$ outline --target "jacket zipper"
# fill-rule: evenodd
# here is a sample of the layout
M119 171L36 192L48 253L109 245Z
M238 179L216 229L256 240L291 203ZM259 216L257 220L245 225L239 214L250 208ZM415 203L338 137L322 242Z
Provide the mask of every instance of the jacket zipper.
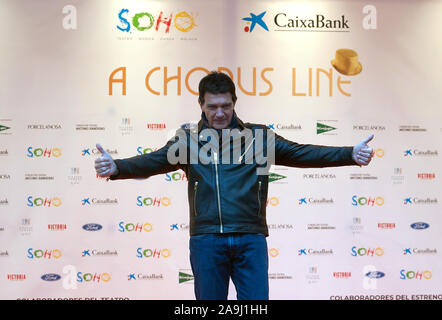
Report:
M198 181L196 181L194 185L194 200L193 198L194 202L194 215L197 216L198 214L196 206L196 198L198 185Z
M218 156L216 152L214 152L215 171L216 175L216 187L217 191L218 209L220 225L220 233L223 233L223 231L222 216L221 211L220 196L219 185L218 166Z
M244 156L248 151L252 145L254 140L255 140L255 138L254 136L251 142L244 152L240 157L238 161L240 163L242 160Z
M258 181L258 200L259 206L258 215L260 215L261 207L261 201L260 197L261 191L261 181Z

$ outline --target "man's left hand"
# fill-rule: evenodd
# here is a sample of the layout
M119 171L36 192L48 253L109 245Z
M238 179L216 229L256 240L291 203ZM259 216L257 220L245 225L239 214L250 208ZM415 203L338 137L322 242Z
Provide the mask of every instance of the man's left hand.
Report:
M369 164L374 154L373 148L367 145L368 143L369 142L373 139L374 135L372 134L367 138L362 141L358 144L353 147L353 151L352 156L353 160L359 165L361 166L365 166Z

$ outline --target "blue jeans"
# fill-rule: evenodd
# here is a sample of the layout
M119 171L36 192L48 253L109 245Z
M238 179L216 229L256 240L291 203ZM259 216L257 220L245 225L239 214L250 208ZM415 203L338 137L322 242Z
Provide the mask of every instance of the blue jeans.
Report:
M231 277L236 289L238 300L268 300L269 285L268 284L268 255L267 244L265 236L261 234L237 233L225 234L203 234L191 236L189 245L190 251L190 260L194 278L194 285L195 295L197 300L226 300L228 295L229 278Z

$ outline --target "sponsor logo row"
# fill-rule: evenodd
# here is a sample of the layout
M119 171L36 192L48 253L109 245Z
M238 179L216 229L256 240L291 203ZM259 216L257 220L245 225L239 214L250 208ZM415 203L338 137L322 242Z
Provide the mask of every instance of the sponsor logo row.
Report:
M339 228L345 232L350 232L354 235L363 234L365 226L361 222L361 218L355 217L351 225L338 226L325 223L310 223L299 225L295 228L293 224L286 223L272 224L268 224L268 229L272 232L297 231L304 230L311 232L320 232L335 231ZM120 222L114 227L108 227L107 232L131 233L136 234L148 232L152 232L154 228L152 224L148 222L142 223L130 223ZM24 218L17 228L12 229L22 236L30 236L34 231L30 218ZM392 230L401 229L396 222L376 222L369 225L372 233L376 230ZM168 226L161 228L160 232L189 232L189 227L188 223L173 223ZM51 223L47 225L47 232L74 232L70 225L62 223ZM425 222L415 222L410 224L403 224L408 228L419 231L430 229L430 224ZM103 225L96 223L86 223L81 228L83 231L94 232L103 230ZM9 226L7 227L0 225L0 232L9 231ZM77 226L77 230L81 229Z
M41 146L36 145L25 147L24 155L26 159L56 159L63 158L64 147L60 146ZM436 149L408 148L401 151L396 151L394 155L396 159L404 158L407 159L422 159L439 158L439 151ZM101 155L100 151L94 147L85 146L78 149L77 154L82 157L97 156ZM148 154L157 151L159 147L149 146L137 146L133 151L138 155ZM374 148L374 158L384 158L388 152L382 148ZM107 148L104 150L114 157L119 157L120 155L117 148ZM5 157L9 156L12 153L6 148L0 146L0 156Z
M156 208L173 206L173 197L167 196L147 196L137 195L132 202L132 205L139 207L147 207ZM63 206L63 201L60 197L56 196L28 195L24 203L30 208L46 207L47 208L57 208ZM382 196L363 196L353 195L346 204L356 207L383 207L386 203L386 199ZM439 199L435 197L425 197L407 196L390 203L397 205L401 204L404 207L416 205L421 206L439 206ZM340 203L331 197L322 197L300 196L297 201L290 200L292 204L296 204L299 207L321 205L325 206L338 204L342 205L346 203ZM106 205L108 206L121 204L117 197L107 197L101 198L88 196L78 200L77 203L80 207L99 206ZM270 196L266 202L266 206L277 207L280 203L280 197L276 196ZM6 206L11 205L10 201L6 198L0 198L0 206ZM124 205L130 205L128 202Z
M133 250L133 256L140 259L163 260L171 257L174 250L169 248L154 247L150 248L139 247ZM25 253L26 259L35 261L44 260L60 260L64 255L64 250L59 248L53 249L28 248ZM299 248L290 252L283 250L284 255L288 254L293 257L314 256L314 257L325 256L332 256L336 255L336 250L332 248ZM352 257L369 257L371 258L382 257L386 254L386 250L382 247L365 247L353 246L344 253ZM119 257L120 253L118 249L95 249L87 248L77 252L77 256L83 259L96 258L112 258ZM409 247L396 251L393 255L400 256L427 256L438 255L437 248L415 248ZM269 258L275 258L280 257L281 249L275 248L270 248L268 252ZM6 250L0 250L0 257L7 258L14 254ZM72 257L72 252L68 255ZM338 255L343 253L339 251Z
M418 125L399 125L393 129L389 128L385 125L381 124L364 124L360 123L358 124L347 125L341 129L357 131L384 132L388 131L403 132L427 132L432 130ZM57 132L65 130L64 126L60 123L42 123L38 124L29 124L18 128L21 132L24 130L30 130L40 132L52 131ZM265 123L268 128L277 131L306 131L305 124L298 123L278 122ZM325 134L338 131L339 129L338 120L319 120L314 123L316 134ZM68 129L77 132L100 132L105 131L111 127L108 125L92 123L86 124L75 124L75 126ZM116 128L123 134L128 134L133 133L134 124L131 118L121 118L120 124L111 128ZM17 127L11 124L12 119L0 119L0 135L12 135ZM155 131L159 131L169 129L174 130L164 122L158 122L156 123L150 122L141 124L144 130ZM441 128L436 128L433 130L439 132Z
M80 271L73 274L62 275L57 273L47 273L40 276L40 280L51 282L64 279L63 287L67 289L75 289L79 284L96 283L109 283L115 276L109 272L100 272ZM396 271L394 277L399 280L431 280L433 277L433 271L426 269L420 269L402 268L398 272ZM119 274L117 279L125 279L130 282L139 281L156 281L163 280L167 277L161 273L153 273L131 272L127 274ZM340 280L346 279L361 278L352 271L333 271L326 274L326 278ZM178 275L177 279L178 284L189 283L193 283L194 277L191 270L186 269L178 270ZM25 273L7 273L6 280L13 282L22 282L31 280L32 277ZM292 280L297 276L282 273L269 273L269 280ZM367 271L363 276L370 279L380 279L386 277L386 273L381 271ZM318 267L314 266L309 268L306 279L319 281Z
M338 178L336 173L303 173L298 175L301 179L308 181L332 181ZM44 173L24 173L24 181L55 181L56 177L52 175ZM287 168L278 168L279 173L270 172L268 176L269 178L269 183L280 184L288 184L291 179L286 176L281 174ZM187 175L183 172L177 171L173 172L165 173L163 181L168 182L188 182ZM351 181L371 181L378 180L379 177L375 175L367 173L362 174L350 173L348 177ZM81 183L83 177L80 173L80 168L70 168L70 174L66 176L68 181L72 184L77 184ZM413 176L417 179L414 181L436 181L436 173L427 171L428 172L413 172ZM394 183L400 183L405 179L402 168L394 168L394 175L392 179ZM8 173L0 172L0 182L14 181L14 177ZM102 180L98 175L95 176L99 179Z

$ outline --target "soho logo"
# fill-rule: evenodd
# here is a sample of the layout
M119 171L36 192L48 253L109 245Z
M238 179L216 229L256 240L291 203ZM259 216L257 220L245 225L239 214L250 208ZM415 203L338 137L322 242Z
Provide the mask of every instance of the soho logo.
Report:
M78 272L77 275L77 282L81 283L86 282L95 282L99 283L100 281L105 282L109 282L111 279L111 275L108 273L107 272L99 274L95 273L88 273Z
M165 175L165 180L169 182L174 181L188 181L186 174L183 172L184 173L177 172L175 172L171 174L167 173Z
M53 258L54 259L58 259L62 256L62 252L58 249L49 250L45 249L46 250L29 248L27 251L28 253L27 258L32 259L41 259L41 258L45 259L49 259Z
M421 280L425 279L428 280L432 278L432 274L431 271L427 270L423 271L406 271L405 269L401 269L400 272L400 278L401 280L405 280L410 279L408 280L415 279Z
M118 226L119 226L118 231L121 232L131 232L135 231L136 232L140 232L144 231L147 232L151 232L152 230L152 226L151 224L146 222L146 223L143 224L139 223L133 224L135 223L126 223L125 225L124 221L121 221Z
M57 207L61 206L62 202L60 198L56 197L52 198L46 198L38 197L34 198L31 196L30 195L27 199L27 206L30 207L36 207L45 206L49 207L53 206Z
M51 149L46 148L44 149L39 147L34 149L33 147L28 147L27 150L28 152L27 157L32 158L46 157L50 158L52 154L52 156L57 158L61 156L62 152L60 148L55 147Z
M365 206L365 205L369 206L373 206L376 204L377 206L381 206L384 205L384 198L380 196L376 197L359 197L356 195L355 194L352 198L352 205L355 206Z
M370 248L366 249L367 248L358 248L355 246L354 245L351 249L351 255L356 257L359 256L371 256L373 257L374 255L378 256L382 256L384 255L384 251L383 249L379 247L374 249Z
M147 147L145 148L141 146L140 146L138 147L137 148L137 153L138 155L142 155L157 151L157 148L151 148Z
M166 258L170 257L171 253L169 249L149 249L137 248L137 253L136 257L139 258L159 258L161 257Z
M159 27L160 23L165 25L165 33L169 33L170 28L172 24L172 18L174 14L170 13L169 17L163 15L163 11L161 11L156 19L154 17L151 13L147 12L139 12L133 15L131 19L127 20L129 13L129 9L121 9L118 15L119 21L120 19L121 26L116 26L119 31L126 32L131 32L131 21L134 28L139 31L146 31L150 29L155 25L155 31L159 32ZM173 26L178 30L184 33L188 32L196 26L195 21L195 17L185 11L182 11L174 15Z
M137 200L136 205L140 207L145 206L155 206L159 207L160 205L164 206L168 207L167 206L171 205L171 199L167 197L154 197L156 198L147 197L143 198L142 196L137 196Z

